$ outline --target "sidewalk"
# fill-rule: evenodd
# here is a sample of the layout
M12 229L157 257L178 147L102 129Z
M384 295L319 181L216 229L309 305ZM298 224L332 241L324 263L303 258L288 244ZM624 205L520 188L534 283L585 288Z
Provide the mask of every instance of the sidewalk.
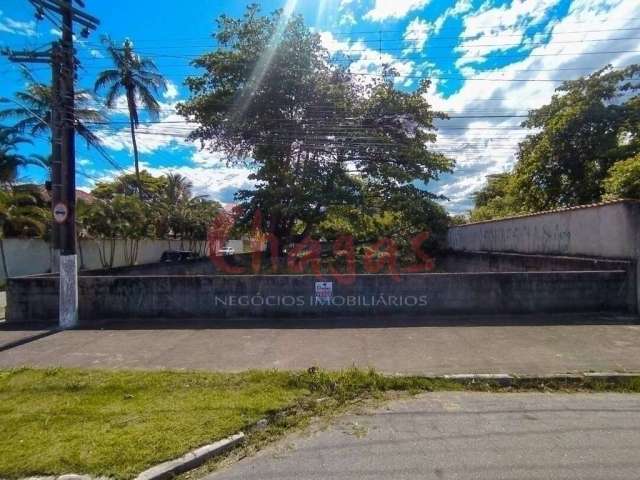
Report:
M373 367L384 373L437 375L475 373L507 373L523 375L595 372L640 372L640 326L637 318L604 316L538 316L523 317L484 317L444 318L425 320L406 318L380 321L339 319L323 322L299 319L250 325L233 321L211 328L202 323L167 324L153 329L147 326L113 326L100 329L61 331L0 352L0 368L26 365L43 367L52 366L153 369L184 369L234 371L250 369L305 369L313 365L328 369L337 369L355 366L364 368ZM11 330L6 325L0 329L0 346L12 337L37 333Z

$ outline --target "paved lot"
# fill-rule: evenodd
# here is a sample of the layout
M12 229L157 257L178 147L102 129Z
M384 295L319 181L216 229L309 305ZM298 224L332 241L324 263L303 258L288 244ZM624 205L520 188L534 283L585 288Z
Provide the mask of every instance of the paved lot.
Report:
M519 394L433 393L412 400L397 401L368 415L358 415L342 418L327 429L308 435L298 435L266 449L254 457L245 459L227 469L208 476L206 480L335 479L381 480L386 479L472 479L477 480L524 479L530 480L541 479L609 480L638 478L640 467L640 395L602 394Z
M353 366L372 367L387 373L449 374L462 373L506 373L540 375L558 373L594 371L617 371L640 372L640 325L615 323L629 318L586 316L578 317L492 317L432 319L428 322L411 319L397 319L392 322L335 320L330 323L296 320L296 324L283 322L267 326L246 324L241 329L236 321L210 329L198 324L151 329L147 327L108 327L98 330L77 330L60 332L0 352L0 367L28 365L118 368L195 369L237 371L254 368L302 369L314 365L331 369ZM0 345L5 337L22 333L0 328Z

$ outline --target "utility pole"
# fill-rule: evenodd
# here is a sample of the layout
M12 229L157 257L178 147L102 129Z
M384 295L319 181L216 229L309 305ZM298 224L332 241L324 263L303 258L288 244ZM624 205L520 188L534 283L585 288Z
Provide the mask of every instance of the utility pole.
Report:
M74 105L75 91L74 87L75 75L75 60L73 40L73 16L71 0L61 0L62 33L61 86L60 92L62 100L61 119L61 148L62 192L60 201L54 208L54 217L61 223L60 242L60 279L59 302L59 327L64 328L71 328L77 325L78 319L78 292L77 269L75 214L76 197L75 192L75 110Z
M72 328L78 324L78 292L75 213L76 201L75 160L75 91L76 63L74 45L74 22L83 25L81 36L87 37L90 31L95 29L99 23L98 19L83 12L72 5L74 1L83 9L84 0L28 0L36 9L36 17L39 21L46 17L62 30L62 41L55 43L46 55L40 52L12 52L8 57L13 61L51 63L52 71L52 98L50 126L52 141L52 213L54 221L53 238L54 248L60 248L59 273L59 327L64 328Z
M54 42L51 49L52 91L51 120L51 184L50 191L51 197L52 217L54 206L61 202L62 195L62 174L61 151L62 142L61 133L61 69L62 49L59 42ZM60 236L60 225L54 218L52 225L52 244L54 257L58 264L57 269L59 272Z

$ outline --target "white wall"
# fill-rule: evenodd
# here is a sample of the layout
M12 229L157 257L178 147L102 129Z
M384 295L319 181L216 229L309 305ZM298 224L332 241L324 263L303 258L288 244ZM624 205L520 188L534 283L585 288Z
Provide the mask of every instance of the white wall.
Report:
M553 212L474 223L450 228L448 235L448 246L454 250L511 252L542 254L554 254L614 258L637 259L640 253L638 242L640 238L640 202L625 201L608 203L562 210Z
M487 251L598 257L620 259L630 259L636 261L636 275L638 306L640 310L640 202L628 201L618 201L551 212L476 223L453 227L448 231L448 244L450 249L462 251Z
M22 239L11 238L3 240L3 243L9 276L13 277L57 271L57 262L53 255L48 243L40 239ZM137 264L158 262L163 252L170 249L179 250L197 250L189 245L189 241L173 240L160 240L144 239L140 241L137 259ZM80 257L80 248L78 252L78 265L82 260L84 269L97 269L102 268L98 251L100 241L92 240L81 240L82 259ZM115 244L114 267L127 265L124 255L124 240L116 240ZM237 253L242 253L243 241L231 240L228 243L234 247ZM5 280L3 270L0 268L0 280ZM203 250L204 254L208 254L205 245Z

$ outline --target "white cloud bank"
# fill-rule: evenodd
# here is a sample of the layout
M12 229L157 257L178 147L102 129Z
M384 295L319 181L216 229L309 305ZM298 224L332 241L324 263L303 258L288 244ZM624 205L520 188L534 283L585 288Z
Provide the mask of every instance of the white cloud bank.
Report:
M425 7L431 0L375 0L374 6L370 11L365 14L364 19L378 22L390 19L397 19L405 17L410 12L417 9Z
M509 113L526 114L529 109L537 108L548 102L560 82L547 80L569 79L588 74L609 63L616 67L640 62L640 41L636 35L614 30L637 27L633 19L640 16L640 3L621 0L608 2L605 9L600 0L575 0L567 16L551 26L549 44L534 46L526 59L502 68L491 70L466 69L466 77L487 78L492 80L467 80L459 92L448 98L431 94L429 100L435 108L456 116L493 113ZM513 165L517 143L529 132L518 127L523 118L481 118L477 119L454 119L438 122L442 128L438 133L438 147L456 160L458 165L452 178L440 183L439 192L451 198L446 206L457 213L471 208L471 194L484 184L486 175L505 171ZM485 8L477 15L465 16L468 28L461 36L467 36L472 32L484 31L484 38L476 43L488 44L492 42L515 43L529 23L518 20L526 17L535 23L545 14L543 8L550 8L549 2L541 1L513 2L511 7ZM513 37L491 31L491 27L500 24L500 18L508 18L506 30ZM525 78L532 80L525 82L501 81ZM468 53L473 51L467 42L464 50ZM622 52L603 55L593 52ZM523 10L524 3L529 4L527 10ZM625 40L615 40L625 37L632 37ZM576 31L592 33L567 33ZM477 47L483 55L487 52Z

